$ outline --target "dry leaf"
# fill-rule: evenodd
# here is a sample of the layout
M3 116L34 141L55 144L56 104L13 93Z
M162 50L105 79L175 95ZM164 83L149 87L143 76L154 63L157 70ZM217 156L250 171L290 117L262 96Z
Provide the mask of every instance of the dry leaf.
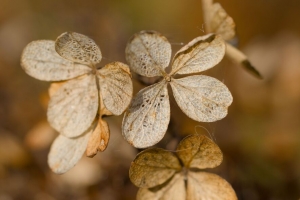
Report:
M170 118L170 108L167 87L169 82L172 87L176 101L183 111L191 118L198 121L211 122L221 119L227 115L227 107L232 103L232 97L226 86L222 83L214 79L203 76L194 76L183 78L178 80L173 77L177 74L188 74L203 71L212 67L221 61L225 53L225 45L223 39L219 36L212 34L196 38L178 51L173 60L172 71L168 75L164 70L169 60L169 52L166 38L156 32L143 31L139 34L136 34L129 42L126 49L126 58L129 63L132 70L143 75L155 76L160 75L164 79L154 85L149 86L140 91L132 101L124 116L122 127L124 138L135 147L140 148L145 148L154 145L162 139L167 129ZM148 62L145 69L140 61L144 59L146 54ZM162 43L163 49L158 43ZM167 59L164 63L162 58ZM145 50L141 50L142 46ZM140 38L147 38L146 40Z
M219 3L213 3L213 0L202 0L203 13L204 21L205 28L208 33L213 33L218 34L222 36L224 40L228 41L235 37L235 25L234 21L226 12ZM262 78L262 77L258 71L251 64L247 57L240 51L234 47L227 43L227 47L226 54L229 58L239 65L244 67L250 73L258 78Z
M94 130L89 139L86 150L86 154L88 157L92 157L96 155L98 151L104 151L106 148L107 147L110 135L109 134L109 127L106 121L102 120L102 118L100 118L95 129Z
M81 34L68 32L59 36L55 42L51 41L36 41L29 44L24 49L21 60L21 64L26 72L30 75L41 80L54 81L65 81L51 85L49 92L51 98L48 107L47 117L50 124L55 129L61 134L55 141L52 147L49 157L49 164L54 171L58 173L62 173L74 166L81 156L83 151L87 149L89 157L95 155L98 150L102 151L106 148L109 138L109 131L108 124L102 120L102 115L118 115L122 114L129 104L131 100L133 91L130 71L128 66L119 62L114 62L107 65L101 69L96 68L95 64L99 63L102 57L100 49L93 40ZM70 148L75 149L77 144L79 149L71 154L64 153ZM94 120L99 121L99 127L92 124ZM60 155L56 150L63 147L63 151ZM67 146L59 147L64 144L65 142ZM94 137L96 140L92 141ZM67 163L60 161L67 161Z
M187 137L181 141L177 148L176 156L172 153L156 148L143 151L137 155L136 159L132 162L129 175L131 180L136 186L141 187L138 192L137 197L138 200L146 200L150 199L165 200L181 199L192 200L204 199L221 200L236 200L237 198L235 193L230 184L220 177L214 174L195 170L195 168L202 169L216 167L222 162L222 153L218 146L205 136L196 134ZM184 184L186 180L187 185Z

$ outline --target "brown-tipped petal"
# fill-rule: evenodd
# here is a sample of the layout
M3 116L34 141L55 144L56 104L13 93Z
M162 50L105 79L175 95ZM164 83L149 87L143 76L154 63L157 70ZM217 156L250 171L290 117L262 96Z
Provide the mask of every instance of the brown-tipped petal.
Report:
M225 52L225 42L220 35L209 34L207 35L198 37L194 39L186 45L179 50L176 54L174 58L172 68L171 75L178 74L187 74L196 73L204 71L213 67L217 64L223 59Z

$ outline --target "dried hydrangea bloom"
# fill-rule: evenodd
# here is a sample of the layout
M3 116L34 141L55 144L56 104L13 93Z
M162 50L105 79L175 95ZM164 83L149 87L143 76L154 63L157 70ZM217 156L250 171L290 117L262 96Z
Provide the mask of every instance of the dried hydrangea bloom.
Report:
M154 145L162 139L167 129L170 119L170 105L167 87L170 83L176 102L185 114L196 121L207 122L212 122L224 118L227 114L227 108L232 102L232 97L226 86L221 82L213 78L202 75L191 75L177 80L174 76L177 74L190 74L204 71L213 67L221 61L225 53L225 44L221 36L211 34L196 38L178 51L173 59L171 72L168 75L164 70L169 64L171 56L171 46L165 37L158 33L153 31L143 31L133 36L126 48L126 58L129 63L132 70L141 75L149 77L161 76L163 78L160 82L142 89L134 98L124 116L122 127L124 137L129 143L138 148L145 148Z
M96 154L98 150L103 151L106 147L109 136L109 132L107 123L103 121L101 117L108 114L119 115L126 109L130 102L132 97L132 84L130 71L128 66L119 62L108 63L105 67L99 69L95 66L101 61L102 56L99 48L93 40L81 34L66 32L59 36L56 41L45 40L33 41L26 46L21 57L21 65L26 73L37 79L47 81L65 81L53 86L50 92L51 98L48 107L47 115L50 125L60 133L60 136L56 139L51 148L48 161L52 170L57 173L63 173L75 165L87 148L87 156L92 156Z
M158 148L144 150L136 156L130 167L129 176L133 184L140 188L137 195L137 200L157 200L161 199L168 200L189 200L193 199L226 200L236 200L237 198L235 193L230 184L222 178L215 174L204 172L203 169L216 167L221 164L223 157L222 153L218 146L208 138L202 135L195 134L188 136L180 142L177 148L176 155L174 153Z
M204 22L205 28L208 33L214 33L222 35L222 36L224 40L228 41L234 38L236 33L235 32L235 23L233 19L229 16L219 3L213 3L213 0L202 0L203 14L204 18ZM239 50L230 44L228 42L227 45L226 56L238 64L242 66L249 72L255 76L259 78L263 78L262 77L258 71L251 64L248 59L246 55Z

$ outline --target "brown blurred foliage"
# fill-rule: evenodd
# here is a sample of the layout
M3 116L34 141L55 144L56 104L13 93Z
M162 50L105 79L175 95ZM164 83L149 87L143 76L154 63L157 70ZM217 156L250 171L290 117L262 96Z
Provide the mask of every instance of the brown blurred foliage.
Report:
M137 188L130 183L128 176L128 169L138 150L133 148L122 139L120 128L122 117L108 118L112 136L107 150L91 159L83 158L74 168L64 175L54 175L47 166L47 156L51 142L57 133L46 123L47 90L50 84L30 77L20 68L20 55L25 45L34 40L45 39L55 40L57 36L66 31L73 31L84 34L94 39L101 49L104 58L100 66L112 61L125 61L124 52L127 41L134 33L143 30L156 30L167 36L175 52L181 47L180 43L186 43L199 35L203 35L201 5L200 0L156 0L148 1L130 0L126 1L108 0L89 1L65 0L40 1L35 0L0 0L0 199L103 199L107 200L122 199L134 199ZM171 98L171 118L170 128L163 141L158 146L174 150L177 144L185 135L197 132L207 134L219 145L224 154L224 162L214 171L231 183L239 198L243 200L270 199L298 199L300 195L300 24L299 16L300 2L296 0L285 1L281 0L221 0L219 1L236 22L239 45L263 76L265 80L257 80L227 59L206 73L224 82L232 92L234 99L227 118L215 123L199 123L187 118ZM135 81L134 85L135 93L144 86Z

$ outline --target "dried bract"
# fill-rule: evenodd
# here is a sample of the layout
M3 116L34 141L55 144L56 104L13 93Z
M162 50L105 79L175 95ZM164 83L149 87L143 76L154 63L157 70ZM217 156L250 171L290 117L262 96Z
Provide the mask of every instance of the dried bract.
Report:
M205 28L208 33L212 33L219 34L223 37L224 40L228 41L234 38L236 33L235 30L235 24L233 19L226 12L219 3L213 3L213 0L202 0L203 13L204 21ZM258 78L262 78L262 77L258 71L251 64L248 59L246 55L239 50L230 44L228 42L227 45L226 56L228 57L238 64L244 67L250 73Z
M232 102L232 97L228 89L222 82L210 77L197 75L187 77L179 79L175 79L175 74L186 74L197 73L212 68L221 61L225 53L225 44L221 36L217 35L211 34L196 38L178 51L173 59L171 72L167 74L165 69L169 62L171 53L170 45L166 38L157 32L151 31L143 31L133 36L126 48L126 58L129 63L132 70L138 73L149 77L158 76L158 75L164 78L156 84L147 87L140 91L133 100L130 105L124 116L122 127L124 137L129 143L138 148L145 148L154 145L162 139L167 129L170 119L170 106L167 86L170 82L176 101L181 109L191 118L197 121L208 122L212 122L224 118L227 114L227 108Z
M181 200L185 199L189 200L193 199L228 200L236 200L237 198L233 189L229 183L217 175L197 170L198 169L213 168L221 164L222 160L222 153L218 146L206 136L195 134L187 137L181 141L177 148L176 154L160 149L155 148L146 150L139 153L131 165L129 175L131 180L136 186L140 188L137 195L137 200L158 200L162 199L167 200Z
M58 131L61 135L56 139L51 148L48 161L52 170L57 173L64 173L76 164L86 149L88 157L96 154L98 150L102 151L106 148L109 138L109 129L107 123L101 119L103 115L121 115L131 101L133 91L130 71L128 66L119 62L113 62L100 69L96 68L96 64L100 62L102 57L100 50L93 40L84 35L78 33L66 32L59 36L56 41L41 40L32 42L25 47L21 59L21 65L26 73L38 79L48 81L63 81L52 86L50 90L50 100L47 113L48 120L51 126Z

